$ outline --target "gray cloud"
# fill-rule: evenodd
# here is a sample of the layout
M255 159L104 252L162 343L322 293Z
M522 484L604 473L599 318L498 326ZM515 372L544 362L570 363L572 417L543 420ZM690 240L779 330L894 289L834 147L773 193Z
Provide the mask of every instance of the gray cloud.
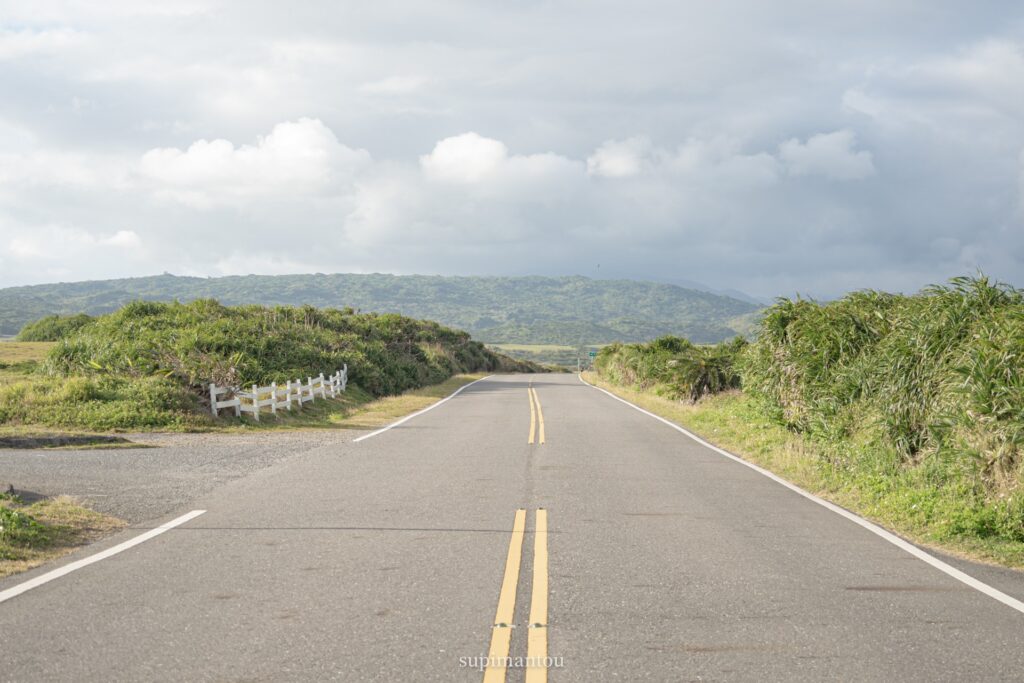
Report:
M861 286L908 290L978 268L1024 286L1024 12L1011 3L903 2L668 3L554 2L501 3L435 2L279 6L275 3L149 2L65 3L44 1L0 11L0 285L171 272L209 275L252 272L357 271L448 273L539 273L696 280L768 296L799 291L827 297Z

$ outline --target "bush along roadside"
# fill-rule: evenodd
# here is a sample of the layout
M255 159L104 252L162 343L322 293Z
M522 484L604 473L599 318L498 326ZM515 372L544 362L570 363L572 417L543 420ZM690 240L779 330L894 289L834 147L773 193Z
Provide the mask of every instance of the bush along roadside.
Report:
M763 464L801 459L800 483L918 540L1024 567L1024 294L981 277L956 279L909 297L865 290L825 304L804 300L781 299L763 316L756 340L731 357L743 393L725 394L685 418L729 430L733 447ZM651 348L624 354L627 360L594 364L603 380L675 398L692 398L690 382L671 383L665 351ZM708 410L744 419L740 424L717 425ZM773 434L775 453L763 447L767 433ZM778 426L791 436L776 435L765 423Z
M614 383L642 390L649 390L659 395L674 399L684 399L694 402L705 396L740 387L740 378L736 368L736 361L747 345L747 341L739 336L732 341L709 346L696 346L684 338L665 336L646 344L613 344L602 348L595 359L594 368L601 377Z
M0 387L0 425L37 425L98 430L118 430L148 428L199 428L213 424L207 403L209 382L224 386L265 385L348 365L350 383L370 397L381 397L440 382L458 373L488 371L535 371L539 366L509 359L490 351L463 332L393 314L360 314L353 311L307 307L224 306L211 299L185 303L134 302L114 313L97 318L60 338L32 376Z

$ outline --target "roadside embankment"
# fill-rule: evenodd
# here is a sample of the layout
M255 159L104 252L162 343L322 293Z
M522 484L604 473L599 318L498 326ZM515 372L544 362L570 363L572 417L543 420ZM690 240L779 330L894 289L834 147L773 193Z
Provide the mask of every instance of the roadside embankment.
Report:
M68 431L115 432L142 430L206 430L238 427L246 423L231 417L213 419L209 406L209 385L235 387L286 382L348 367L349 391L341 400L323 402L298 416L271 423L328 426L336 417L372 400L443 382L457 374L495 371L528 372L540 369L536 365L507 358L491 351L465 333L433 323L391 314L361 314L354 311L305 307L223 306L210 299L186 303L135 302L111 314L66 325L48 319L25 334L35 339L57 334L51 342L0 342L0 435L18 436L44 428Z
M690 429L718 445L771 470L806 489L849 508L916 541L1009 566L1024 567L1024 294L981 278L956 279L947 287L930 287L914 297L862 291L825 305L803 300L780 300L762 319L757 339L712 373L672 352L602 350L590 380ZM696 391L690 376L716 377L722 394L713 389Z

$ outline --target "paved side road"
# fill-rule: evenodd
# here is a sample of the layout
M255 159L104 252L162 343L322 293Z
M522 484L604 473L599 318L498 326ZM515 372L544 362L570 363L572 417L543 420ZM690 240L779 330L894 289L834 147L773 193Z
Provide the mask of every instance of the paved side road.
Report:
M174 514L196 507L207 513L130 549L0 603L0 680L258 680L423 681L482 680L527 681L525 669L476 666L489 653L506 653L514 665L537 652L549 655L548 681L681 680L1020 680L1024 671L1024 615L915 558L882 538L742 465L726 458L569 376L501 376L475 384L439 408L365 441L326 442L211 490ZM999 589L1024 597L1024 576L1006 571ZM0 582L0 592L43 571ZM529 444L531 422L539 435Z
M346 430L267 432L248 434L143 434L127 436L132 442L156 447L79 450L38 450L0 449L0 483L10 483L18 490L47 496L72 495L87 502L93 508L137 524L167 515L234 479L246 476L306 451L351 441L354 432Z

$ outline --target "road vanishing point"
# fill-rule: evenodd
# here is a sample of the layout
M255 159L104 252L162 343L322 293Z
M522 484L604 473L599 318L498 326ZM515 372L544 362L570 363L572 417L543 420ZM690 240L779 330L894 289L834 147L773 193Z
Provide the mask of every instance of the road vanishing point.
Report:
M472 384L445 401L388 429L298 451L267 467L218 487L165 518L139 525L36 570L0 580L0 680L137 681L497 681L881 680L1024 680L1024 575L924 552L722 453L571 375L497 375Z

